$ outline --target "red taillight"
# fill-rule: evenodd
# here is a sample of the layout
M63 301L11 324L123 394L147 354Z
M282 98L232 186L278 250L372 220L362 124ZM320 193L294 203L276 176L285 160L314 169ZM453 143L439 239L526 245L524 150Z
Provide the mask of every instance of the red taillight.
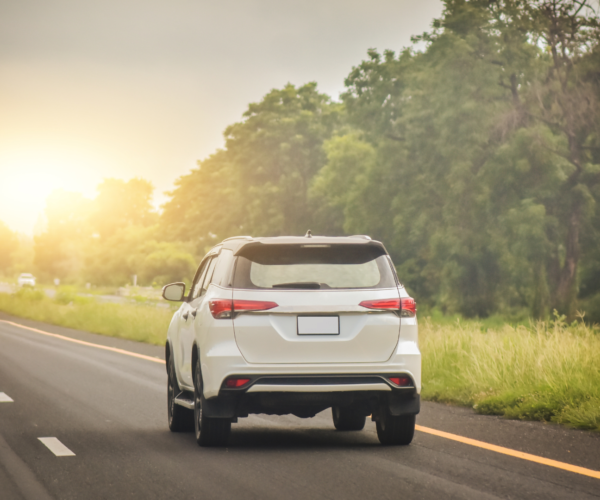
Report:
M225 299L217 299L209 301L209 306L211 313L215 319L226 319L232 317L232 310L233 304L231 300Z
M410 386L412 385L412 381L410 377L406 376L399 376L397 377L389 377L389 380L394 384L401 387L405 387Z
M417 309L416 306L416 302L413 298L409 297L405 297L401 299L402 308L401 317L415 317Z
M251 380L248 378L230 378L226 380L225 385L228 388L239 388L247 384Z
M268 310L279 306L274 302L264 301L242 300L233 300L233 308L234 312L241 311L257 311Z
M268 310L279 306L275 302L261 301L239 300L216 299L209 301L209 306L211 313L215 319L223 319L232 318L234 312L243 311L257 311Z
M358 305L371 309L380 309L399 310L401 304L399 298L392 299L384 299L363 301Z
M416 314L416 303L414 299L409 297L403 297L405 298L383 299L362 301L359 305L369 309L397 310L401 310L401 317L414 317Z

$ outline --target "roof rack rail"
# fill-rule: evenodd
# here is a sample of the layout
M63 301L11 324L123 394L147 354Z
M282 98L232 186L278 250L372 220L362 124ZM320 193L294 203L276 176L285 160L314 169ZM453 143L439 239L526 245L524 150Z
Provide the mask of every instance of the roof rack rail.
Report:
M371 241L373 239L370 236L366 235L352 235L351 238L359 238Z
M250 236L233 236L235 237L230 237L223 240L223 242L233 240L240 239L253 240L254 238Z

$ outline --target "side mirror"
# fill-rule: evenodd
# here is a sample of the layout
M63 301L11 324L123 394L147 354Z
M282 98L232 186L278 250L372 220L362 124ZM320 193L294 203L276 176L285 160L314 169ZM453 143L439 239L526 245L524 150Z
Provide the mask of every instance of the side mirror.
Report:
M186 284L179 282L170 284L164 286L162 290L162 297L167 300L174 301L178 302L183 300L185 294Z

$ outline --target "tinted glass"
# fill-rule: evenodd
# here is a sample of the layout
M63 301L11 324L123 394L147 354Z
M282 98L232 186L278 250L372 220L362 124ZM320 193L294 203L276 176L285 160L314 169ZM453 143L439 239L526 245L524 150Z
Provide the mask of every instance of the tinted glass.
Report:
M296 245L259 245L243 248L236 265L234 284L235 288L286 289L349 289L372 288L392 288L396 286L387 255L382 247L361 245L330 245L326 246Z

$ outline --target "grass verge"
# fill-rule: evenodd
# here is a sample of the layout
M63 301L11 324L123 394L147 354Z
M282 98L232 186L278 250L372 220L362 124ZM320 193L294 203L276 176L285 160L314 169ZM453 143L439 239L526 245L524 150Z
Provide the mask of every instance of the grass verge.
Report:
M554 321L532 323L528 326L504 326L494 329L484 329L480 323L470 321L441 326L428 319L420 320L420 345L423 356L423 399L472 406L478 413L500 415L508 418L556 422L577 428L600 431L600 333L597 328L581 323L566 324L563 317L556 317Z
M144 304L122 304L100 303L91 298L84 298L71 295L67 292L57 293L55 301L47 298L42 290L21 290L13 295L0 293L0 310L10 314L39 321L114 337L118 337L158 345L164 345L169 324L173 314L173 310Z

